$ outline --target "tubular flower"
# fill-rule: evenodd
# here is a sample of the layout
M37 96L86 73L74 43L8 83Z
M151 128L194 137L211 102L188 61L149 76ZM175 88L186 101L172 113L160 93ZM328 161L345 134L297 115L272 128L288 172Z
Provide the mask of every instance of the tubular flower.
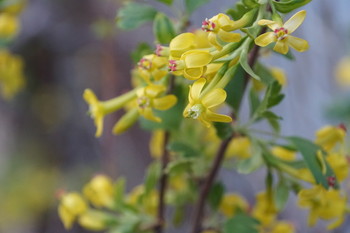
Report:
M157 122L161 122L161 119L159 117L155 116L152 109L161 110L166 110L172 107L176 104L177 100L176 96L174 95L168 95L161 97L160 96L165 92L166 88L165 86L159 85L151 85L138 89L137 94L137 101L138 109L139 113L147 119L153 121Z
M137 64L137 70L140 76L148 83L149 83L154 80L157 81L164 77L168 72L167 70L161 68L166 68L168 61L168 59L164 57L160 57L153 54L151 54L143 57Z
M332 150L336 145L336 144L344 142L344 139L346 135L346 128L341 125L339 126L325 126L316 132L316 136L315 143L321 146L327 151Z
M342 196L339 190L333 189L326 190L323 186L319 185L314 185L311 189L307 189L301 190L298 194L298 203L300 207L310 209L310 212L308 220L309 225L313 226L317 221L318 218L322 219L327 220L335 219L335 221L328 225L327 229L333 229L341 225L344 220L344 216L346 211L346 197Z
M186 78L190 80L196 80L200 78L205 72L207 68L207 66L211 61L213 57L214 56L208 52L210 51L202 50L193 50L186 52L181 56L180 60L170 60L169 63L169 70L175 75L182 75Z
M202 23L202 30L208 32L209 32L208 38L209 42L219 50L223 49L220 43L221 41L226 42L237 42L241 40L241 35L238 33L233 33L229 32L237 29L239 29L238 28L234 21L230 19L226 14L221 13L209 19L205 19Z
M227 194L222 198L219 209L220 212L227 217L233 217L236 213L240 211L244 211L244 212L248 211L249 206L247 202L244 198L237 194L233 193L229 194Z
M104 175L97 175L87 184L85 186L83 190L83 192L85 196L94 206L99 207L107 207L111 208L113 205L113 198L114 190L112 180L108 177Z
M70 229L72 226L77 217L84 213L88 210L88 208L87 204L80 194L76 193L67 193L62 196L61 199L58 209L59 216L61 219L66 229Z
M207 128L211 126L210 122L231 122L232 118L231 117L213 112L211 109L221 104L225 101L226 97L226 93L223 89L219 88L213 89L203 96L201 94L203 88L206 82L205 78L200 78L190 87L189 96L189 103L185 109L183 113L184 117L189 118L197 119L201 121Z
M136 90L133 90L122 95L118 97L105 101L99 101L94 93L90 89L86 89L84 92L83 97L85 101L89 104L89 112L91 116L94 120L96 128L96 132L95 136L99 138L102 134L103 128L103 119L105 115L109 114L118 110L121 108L130 101L136 97Z
M274 202L271 195L269 195L265 192L261 192L257 194L256 199L257 200L256 204L253 209L253 213L252 211L253 216L261 222L261 225L266 226L271 224L275 219L277 215L277 210Z
M292 33L299 27L304 20L307 12L303 10L298 12L282 25L282 23L275 21L263 19L258 21L258 25L266 25L273 31L265 33L259 36L255 39L255 43L259 46L264 47L268 45L273 42L277 42L276 43L273 49L274 50L285 55L288 51L290 46L299 52L303 52L307 50L309 46L307 41L290 35Z

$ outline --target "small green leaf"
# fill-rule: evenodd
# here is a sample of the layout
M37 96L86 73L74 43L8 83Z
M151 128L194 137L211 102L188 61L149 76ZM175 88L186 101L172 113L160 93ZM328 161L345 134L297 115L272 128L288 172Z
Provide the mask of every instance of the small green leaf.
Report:
M157 161L155 162L153 162L148 168L146 173L145 182L145 190L144 195L147 196L149 192L153 190L156 186L161 175L161 166L159 162Z
M259 221L245 214L241 213L236 215L232 218L228 220L224 223L223 233L258 233L258 227Z
M221 202L223 196L225 192L225 188L223 184L218 182L219 183L216 183L211 187L208 198L209 203L214 210L216 210L219 206Z
M288 186L285 182L286 181L280 181L277 186L276 189L275 194L274 192L275 197L274 199L276 206L279 211L282 211L284 208L288 200L289 196L290 190Z
M172 39L176 36L175 31L173 24L170 20L166 15L162 13L158 13L155 18L153 24L153 29L156 40L157 43L164 44L169 44Z
M254 114L256 110L259 106L261 102L260 103L260 99L256 91L252 88L251 87L249 94L250 111L250 116L254 116L252 115Z
M271 118L267 118L267 120L270 125L275 132L278 133L280 132L280 125L278 120L276 119Z
M116 19L118 27L125 30L129 30L134 29L140 26L146 22L151 21L153 20L157 13L157 10L155 9L151 6L150 5L133 2L127 2L118 12L117 17Z
M168 149L171 151L179 153L184 157L188 158L192 157L196 157L200 155L200 153L189 143L187 143L179 141L173 141L175 142L171 142L168 146Z
M213 122L215 123L213 124L216 130L216 135L220 138L224 140L225 139L227 139L232 136L233 132L233 130L232 126L228 123L217 122Z
M226 102L234 109L236 113L239 111L240 105L244 94L245 78L245 72L243 68L239 65L238 64L235 74L233 78L228 84L225 88L225 90L227 94Z
M242 160L240 160L237 164L237 171L242 174L249 174L255 171L259 168L260 168L263 163L262 150L260 146L257 142L256 140L251 139L251 150L252 154L250 158Z
M239 20L244 14L250 10L250 7L249 7L242 2L243 1L238 1L232 8L227 10L226 13L226 14L230 15L233 19L234 20Z
M135 63L139 62L142 57L146 55L154 53L151 47L148 43L140 43L136 48L131 54L131 57L134 63Z
M248 62L248 47L246 46L247 47L243 48L239 61L243 69L253 78L259 81L261 81L261 79L252 69L249 65Z
M269 69L260 63L257 63L254 67L255 71L260 78L261 76L261 80L265 85L269 85L276 81L276 80L273 76Z
M298 8L303 6L312 1L313 0L280 0L278 1L274 0L272 1L276 9L280 12L284 13L288 13Z
M182 159L180 160L176 160L169 163L165 170L166 173L171 175L180 174L191 170L192 168L193 160L187 159Z
M185 4L187 12L190 14L203 5L209 2L209 0L185 0Z
M173 4L173 0L156 0L159 2L163 3L167 5L172 5Z
M327 181L327 177L335 176L333 171L327 162L324 157L324 162L326 166L326 173L324 174L322 173L322 169L320 163L320 162L317 157L317 153L318 151L322 151L322 148L310 141L309 140L298 137L288 137L289 141L294 144L303 157L307 165L314 177L317 183L322 185L326 188L330 187L329 186ZM338 187L338 183L336 183L335 187Z

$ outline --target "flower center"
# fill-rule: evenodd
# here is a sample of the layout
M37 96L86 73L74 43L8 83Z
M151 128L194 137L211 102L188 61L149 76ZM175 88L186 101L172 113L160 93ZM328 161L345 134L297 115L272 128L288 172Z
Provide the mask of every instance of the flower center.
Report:
M280 28L278 28L274 30L275 36L276 36L278 40L283 40L288 34L288 30L282 27Z
M187 111L187 115L186 117L188 118L197 119L200 115L202 113L203 109L202 105L198 104L197 104L193 106Z
M145 58L142 58L137 64L139 68L146 70L147 70L151 69L152 65L152 62L149 60Z
M212 22L206 18L202 23L202 26L201 27L203 31L207 32L214 31L215 27L216 27L215 23Z
M150 100L149 98L145 96L142 96L138 98L137 101L138 106L143 109L150 106Z

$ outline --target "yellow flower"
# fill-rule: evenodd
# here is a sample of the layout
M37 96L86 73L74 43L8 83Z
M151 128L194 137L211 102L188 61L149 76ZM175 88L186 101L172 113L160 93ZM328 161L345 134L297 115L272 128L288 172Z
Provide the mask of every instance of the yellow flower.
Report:
M137 109L131 109L127 111L127 113L122 116L114 126L112 130L113 134L120 134L124 132L134 125L138 119L139 117L139 113ZM136 108L136 103L135 106Z
M184 117L188 118L197 119L203 123L207 127L211 126L210 122L231 122L232 118L231 117L213 112L212 109L221 104L225 101L226 97L226 93L222 88L218 88L211 90L203 96L201 94L203 88L206 82L205 78L200 78L190 87L189 96L189 103L185 109L183 113Z
M205 72L207 67L206 67L211 61L213 57L214 56L208 52L210 51L204 50L191 50L182 54L180 60L169 60L169 70L175 75L182 75L186 78L190 80L196 80L200 78Z
M277 210L275 206L275 204L271 195L269 195L265 192L261 192L257 194L256 199L257 201L253 209L252 215L261 222L261 225L266 226L266 225L270 225L275 219L277 215Z
M2 38L9 39L13 37L18 33L19 29L19 24L17 16L11 15L13 14L4 13L0 13L0 38Z
M58 213L66 229L70 229L78 216L86 212L88 208L87 204L80 194L74 192L72 193L63 194L58 209Z
M137 70L140 76L148 83L152 81L157 81L164 77L164 76L169 72L163 68L167 68L168 59L164 57L160 57L156 55L152 54L151 55L147 55L142 58L137 64Z
M310 210L308 221L309 225L312 226L316 223L318 218L326 220L334 220L334 222L328 225L327 229L333 229L339 226L343 223L346 210L346 197L342 196L339 190L332 189L326 190L322 185L316 185L309 189L305 189L301 190L298 194L298 203L300 207L311 209Z
M337 66L335 72L335 76L339 86L344 87L349 87L350 85L350 57L343 57Z
M155 116L152 109L161 110L166 110L172 107L176 104L177 100L176 96L174 95L168 95L161 97L162 94L166 91L166 87L162 85L148 85L148 86L138 89L137 94L137 98L138 110L141 115L147 119L153 121L157 122L161 122L161 119L159 117Z
M14 97L25 85L25 81L23 71L23 62L21 57L14 55L9 52L5 50L0 50L0 81L1 95L6 99L10 99Z
M105 101L99 101L95 95L90 89L86 89L84 92L83 97L85 101L89 104L89 112L94 121L96 128L96 132L95 136L99 138L102 134L103 128L103 119L105 115L109 114L118 110L128 103L130 101L136 98L136 89L128 92L118 97Z
M283 147L276 146L274 147L273 147L271 151L273 155L281 159L289 161L292 161L296 159L296 155L295 151L292 151L287 149Z
M12 4L4 4L6 5L1 7L1 12L3 12L15 15L20 13L26 5L27 1L28 0L20 0L16 1L10 3Z
M346 157L346 156L343 155L338 153L330 153L326 158L327 161L335 173L336 178L340 181L342 181L346 179L348 175L349 171L349 163Z
M286 22L282 26L282 23L275 21L263 19L258 21L258 25L267 25L274 32L268 32L263 34L259 36L255 39L255 43L259 46L264 47L268 45L273 42L277 42L276 43L273 49L278 52L284 54L288 52L290 46L299 52L303 52L307 50L309 46L307 41L290 35L292 33L301 25L304 20L307 12L303 10L298 12L294 15Z
M165 131L163 130L156 130L154 131L153 131L151 139L149 149L150 147L150 153L153 158L157 158L158 159L162 157L163 153L164 141L164 137Z
M108 177L104 175L97 175L83 188L83 192L85 196L94 206L99 207L107 207L111 208L113 205L113 199L114 191L113 184L112 180Z
M222 198L219 209L220 212L227 217L233 217L236 213L238 211L244 211L244 212L248 211L249 206L247 202L243 197L239 195L234 193L229 193L231 194L224 194L226 195Z
M280 222L276 222L273 227L271 231L271 233L295 233L295 226L294 228L293 224L283 221L278 221Z
M108 216L103 212L98 211L94 210L89 210L82 214L81 214L78 220L79 224L86 229L94 231L101 231L107 228L107 224L106 224L108 220L107 218Z
M196 40L195 42L196 36L192 33L184 33L180 34L171 40L169 47L170 59L177 60L186 52L196 47Z
M157 212L158 202L159 195L157 190L153 190L146 196L144 196L145 189L143 185L138 185L140 186L137 186L128 194L127 199L127 203L128 203L134 206L142 209L145 213L150 214L155 216Z
M249 138L247 137L237 137L232 139L225 155L226 158L230 158L236 156L241 159L245 159L250 158L252 154L251 149L251 143Z
M283 87L287 85L287 80L286 75L283 69L281 69L276 67L272 67L271 66L270 71L272 75L279 84Z
M327 125L322 128L316 132L316 136L315 143L321 146L327 151L331 150L332 149L336 146L336 144L344 142L344 139L346 135L346 129L341 125L337 127L338 126L329 126Z
M241 40L241 35L238 33L233 33L229 32L238 29L240 25L238 25L226 15L222 13L219 14L209 19L205 19L202 23L202 30L208 32L209 32L208 38L209 42L219 50L223 49L222 48L220 41L227 42L237 42Z

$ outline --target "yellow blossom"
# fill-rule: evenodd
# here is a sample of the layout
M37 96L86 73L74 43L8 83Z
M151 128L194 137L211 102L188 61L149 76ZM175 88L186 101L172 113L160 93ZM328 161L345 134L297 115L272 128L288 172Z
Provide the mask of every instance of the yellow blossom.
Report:
M88 210L79 216L78 221L80 225L86 229L94 231L101 231L107 228L107 223L106 225L107 219L107 215L103 212L98 211L94 210Z
M272 67L271 66L270 71L272 75L279 84L283 87L287 85L287 80L284 70L276 67Z
M161 118L155 116L152 109L161 110L166 110L172 107L176 104L177 100L176 96L175 95L171 95L161 96L166 91L166 87L162 85L154 85L152 84L145 87L138 89L137 94L137 98L138 110L141 115L147 119L153 121L157 122L161 122Z
M93 177L91 181L83 187L83 192L85 196L94 206L99 207L107 207L111 208L113 205L113 201L114 191L113 184L112 180L108 177L104 175L98 175L94 177Z
M138 119L139 117L139 113L137 109L131 109L127 111L127 113L122 116L114 126L112 130L113 134L120 134L124 132L134 125Z
M326 158L327 161L333 170L338 181L342 181L346 179L348 175L349 171L349 163L346 157L346 156L343 155L338 153L330 153Z
M340 87L349 87L350 85L350 57L345 57L341 59L341 60L338 64L335 71L335 76L338 83Z
M211 126L210 122L231 122L232 118L231 117L213 112L212 109L221 104L225 101L226 97L226 93L222 88L218 88L211 90L202 96L201 93L206 81L204 78L200 78L190 86L189 97L189 103L185 109L183 113L184 117L188 118L197 119L203 123L207 127Z
M191 50L186 52L181 55L180 60L169 60L169 70L175 75L182 75L186 78L190 80L196 80L200 78L205 72L207 68L207 65L212 61L213 57L214 56L208 52L210 51L204 50Z
M273 200L273 197L265 192L261 192L257 194L256 199L257 201L253 209L252 215L257 219L260 221L263 226L270 225L275 219L277 215L277 209Z
M4 13L0 13L0 38L2 38L9 39L13 37L18 33L19 29L19 24L17 16L11 15L13 14Z
M231 194L225 194L221 201L219 209L220 212L227 217L233 217L237 212L238 211L244 211L244 212L248 211L249 206L247 202L243 197L239 195L234 193L229 193Z
M294 15L287 21L283 25L281 22L263 19L258 21L258 25L267 25L273 32L267 32L259 36L255 39L255 43L259 46L264 47L268 45L273 42L277 42L276 43L273 49L278 52L284 54L288 52L290 46L299 52L303 52L307 50L309 46L307 41L290 35L292 33L301 25L304 20L307 12L303 10L298 12Z
M157 190L153 190L145 196L144 197L145 189L143 185L138 185L140 186L137 186L128 194L127 199L127 203L139 208L140 208L145 212L152 215L156 215L157 212L158 202L159 195Z
M163 130L156 130L154 131L153 131L151 139L149 149L150 147L150 153L153 158L161 158L163 154L164 142L164 137L165 131Z
M109 114L118 110L128 103L130 101L136 98L136 89L126 93L118 97L105 101L99 101L95 95L90 89L86 89L84 92L83 97L85 101L89 104L89 112L94 121L96 128L96 132L95 136L99 138L102 134L103 128L103 119L105 115Z
M271 233L295 233L295 227L291 223L283 221L279 221L275 223L271 231Z
M150 54L143 57L137 64L137 70L140 76L148 83L152 81L157 81L164 77L168 72L166 69L168 63L168 59L164 57L160 57L154 54Z
M184 33L180 34L171 40L169 47L170 59L177 60L186 52L196 47L196 43L195 39L196 39L195 35L192 33L186 32L188 33Z
M209 42L219 50L223 49L222 48L220 41L227 42L237 42L241 40L241 35L238 33L231 33L231 31L238 29L240 25L238 25L226 15L222 13L219 13L219 14L209 19L205 19L202 23L202 29L207 32L209 32L208 38Z
M235 156L241 159L245 159L250 158L252 154L251 149L251 143L249 138L247 137L236 137L232 139L226 152L225 157L230 158Z
M334 220L332 223L328 225L327 229L333 229L339 226L343 223L346 209L346 197L341 195L340 191L332 188L326 190L323 186L319 185L315 185L310 189L305 189L301 190L298 194L298 203L300 207L304 208L308 208L310 211L308 220L308 224L312 227L316 223L318 218L326 220Z
M70 229L72 226L77 217L86 212L88 208L86 201L84 200L80 194L74 192L72 193L63 194L58 209L58 213L66 229Z
M271 151L273 155L281 159L289 161L292 161L296 159L296 155L295 151L292 151L287 149L283 147L276 146L274 147L273 147Z
M341 143L343 142L346 135L346 133L345 129L341 126L325 126L316 132L316 136L315 143L321 146L327 151L331 150L334 146L335 147L337 143Z

